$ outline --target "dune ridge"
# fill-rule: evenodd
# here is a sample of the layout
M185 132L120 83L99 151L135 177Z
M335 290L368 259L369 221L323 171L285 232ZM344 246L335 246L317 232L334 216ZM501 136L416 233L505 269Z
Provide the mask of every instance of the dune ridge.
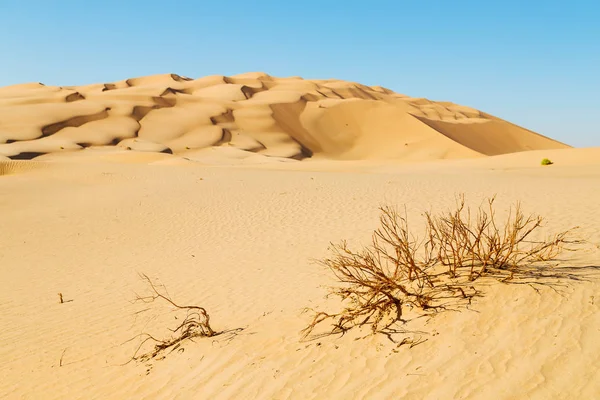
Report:
M262 73L247 73L233 76L210 76L194 79L174 74L167 74L133 78L117 82L65 87L47 86L40 83L29 83L0 88L0 155L12 159L26 159L69 156L87 149L107 147L115 151L151 152L168 153L195 160L207 160L209 150L231 146L235 151L220 151L223 157L248 157L255 156L301 160L309 157L344 160L389 159L413 161L482 157L532 150L560 149L568 146L475 109L450 103L406 96L381 87L337 80L305 80L299 77L278 78Z

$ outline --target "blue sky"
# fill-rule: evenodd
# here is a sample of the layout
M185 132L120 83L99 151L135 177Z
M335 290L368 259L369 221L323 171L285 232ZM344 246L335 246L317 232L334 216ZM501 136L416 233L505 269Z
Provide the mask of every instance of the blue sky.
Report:
M477 108L574 146L600 146L600 128L596 120L600 115L600 3L596 1L571 0L440 1L376 1L265 1L170 1L0 0L0 86L34 81L52 85L73 85L111 81L158 73L176 73L192 77L214 74L230 75L252 71L263 71L275 76L298 75L307 78L338 78L370 85L380 85L411 96L450 101Z

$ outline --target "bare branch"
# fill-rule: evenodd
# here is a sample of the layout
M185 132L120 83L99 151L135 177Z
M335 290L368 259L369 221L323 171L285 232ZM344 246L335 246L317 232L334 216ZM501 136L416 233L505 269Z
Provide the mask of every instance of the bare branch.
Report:
M168 329L173 333L172 337L165 339L159 339L147 333L143 333L129 340L130 341L142 337L144 338L136 349L130 361L135 360L147 360L155 357L163 351L177 345L184 340L196 337L211 337L217 335L210 325L210 317L205 308L199 306L191 305L182 306L174 302L168 293L164 285L155 284L146 274L140 274L140 278L147 283L150 290L150 294L146 296L136 295L135 302L151 303L159 299L163 300L174 307L179 310L184 310L186 314L183 322L174 329ZM138 355L142 347L149 341L154 342L154 350ZM149 310L147 308L140 311L135 315Z
M398 321L403 322L403 307L408 306L419 310L424 314L450 309L456 306L467 306L482 293L469 283L487 275L505 282L516 282L523 277L531 277L532 267L541 262L547 263L542 267L551 268L548 264L564 251L573 251L572 245L580 244L581 240L573 239L575 228L558 233L550 239L535 241L528 240L542 225L544 219L536 215L525 216L519 203L509 209L506 222L498 224L494 207L495 196L488 199L473 212L466 204L464 194L456 198L455 209L438 214L425 212L425 237L421 240L410 233L406 208L402 213L390 206L380 207L380 227L373 232L370 245L357 250L350 249L345 241L330 246L331 256L317 262L332 272L340 285L330 289L330 294L338 296L345 306L337 313L316 312L311 323L301 332L306 337L311 335L318 325L330 320L332 327L328 334L343 334L354 326L370 325L373 332L380 332Z

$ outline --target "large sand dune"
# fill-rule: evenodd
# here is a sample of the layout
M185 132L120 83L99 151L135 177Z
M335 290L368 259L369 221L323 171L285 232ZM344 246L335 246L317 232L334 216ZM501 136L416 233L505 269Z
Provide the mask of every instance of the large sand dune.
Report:
M563 148L567 146L474 109L449 103L405 96L381 87L370 87L355 83L336 80L304 80L298 77L277 78L261 73L249 73L230 77L214 76L192 79L173 74L142 77L111 83L72 87L56 87L31 83L0 88L0 156L16 159L32 159L48 154L70 156L83 150L108 147L114 151L153 152L171 153L187 158L210 162L205 151L219 147L231 147L240 151L218 153L222 157L244 158L256 154L263 156L300 160L308 157L340 159L391 159L411 161L456 158L472 158L531 150ZM98 153L86 151L85 155Z

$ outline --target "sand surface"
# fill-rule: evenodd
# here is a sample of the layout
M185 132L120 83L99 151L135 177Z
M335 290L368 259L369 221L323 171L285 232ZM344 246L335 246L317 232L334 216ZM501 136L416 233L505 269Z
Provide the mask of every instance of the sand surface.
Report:
M567 399L600 399L600 148L575 149L472 108L397 94L387 89L334 80L314 81L252 73L230 77L218 76L191 79L171 74L77 87L57 87L29 84L0 88L0 220L4 231L0 243L0 398L13 399ZM460 192L474 205L495 194L500 213L516 202L548 219L543 234L578 226L586 245L562 259L557 269L570 272L572 279L553 282L553 288L485 281L484 294L467 309L397 324L398 332L389 337L355 329L345 335L303 340L300 332L312 319L303 308L334 311L340 303L325 296L333 277L313 261L327 255L328 244L346 239L353 245L366 244L378 222L379 205L405 206L410 220L419 223L422 211L450 208ZM148 362L130 362L142 332L165 338L183 316L166 305L133 302L148 289L139 273L161 280L176 302L206 307L218 336L183 342L175 351ZM555 164L541 167L541 158L550 158ZM405 338L421 344L399 345Z
M309 157L346 160L387 159L410 161L425 161L437 159L474 158L531 150L560 149L568 146L466 106L406 96L381 87L337 80L305 80L298 77L278 78L262 73L249 73L233 76L212 76L193 79L171 74L142 77L116 82L82 86L60 87L31 83L0 88L0 157L29 160L48 157L97 156L94 150L167 153L213 164L217 161L205 150L225 149L217 158L232 163L245 158L259 159L269 157L299 160Z
M595 399L600 393L600 275L600 149L569 149L550 152L556 164L542 168L537 151L471 160L450 160L414 164L381 162L327 161L207 166L167 154L132 161L112 152L92 162L26 161L0 162L0 218L5 232L0 243L0 262L4 275L0 283L0 397L10 399L346 399L350 398L461 399ZM524 285L490 284L468 311L442 313L430 320L410 321L394 339L409 337L426 341L414 347L396 345L382 335L360 339L366 332L351 332L344 336L302 341L299 332L311 319L301 309L336 307L337 301L323 299L331 276L310 259L324 257L329 242L344 239L363 244L376 226L379 204L406 205L410 218L418 220L421 210L451 207L454 194L462 192L475 204L485 196L497 194L500 209L519 199L527 211L535 211L548 218L547 232L579 225L590 244L561 263L561 267L577 267L574 273L586 280L568 282L557 291L543 287L539 293ZM161 336L175 322L168 306L137 315L144 307L130 302L146 289L138 277L139 271L161 280L176 301L204 305L211 315L214 329L228 333L185 343L164 359L146 363L127 362L135 349L134 342L122 344L142 331ZM58 303L59 291L67 302Z

